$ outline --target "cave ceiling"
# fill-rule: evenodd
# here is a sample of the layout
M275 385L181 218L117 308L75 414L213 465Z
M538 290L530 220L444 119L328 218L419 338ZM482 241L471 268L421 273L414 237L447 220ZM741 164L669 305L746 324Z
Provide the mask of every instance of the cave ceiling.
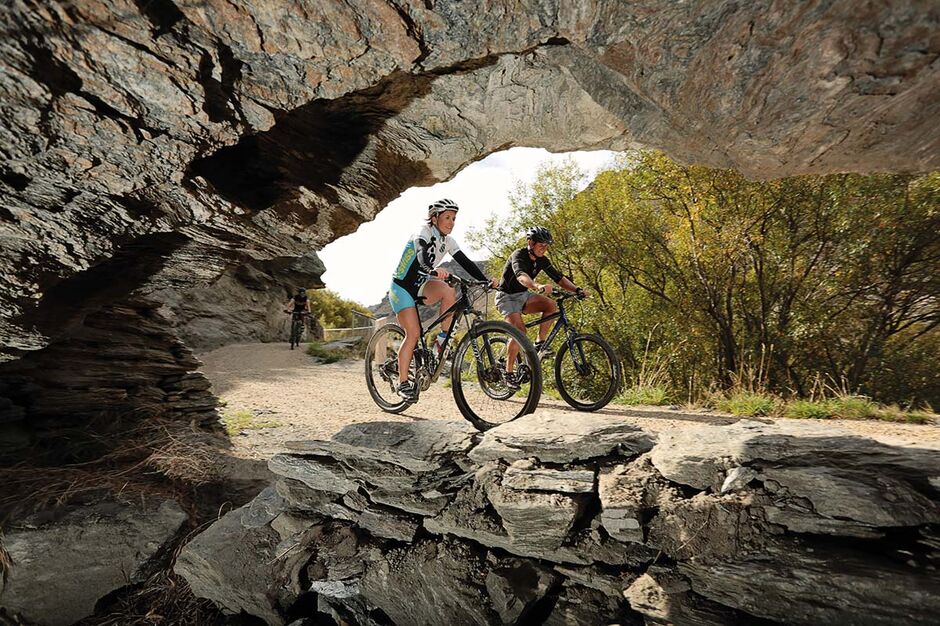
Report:
M197 285L246 260L302 255L356 229L407 188L446 180L473 161L514 145L552 150L657 148L684 162L736 168L752 179L828 172L925 171L940 168L940 4L879 1L737 2L490 0L447 2L428 0L254 0L11 0L0 12L0 361L46 346L85 314L135 293Z

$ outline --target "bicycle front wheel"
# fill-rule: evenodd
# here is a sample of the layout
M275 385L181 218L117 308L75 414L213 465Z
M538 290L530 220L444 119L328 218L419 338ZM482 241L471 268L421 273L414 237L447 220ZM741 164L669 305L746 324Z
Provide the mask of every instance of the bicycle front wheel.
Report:
M365 375L367 387L372 398L382 410L391 413L399 413L407 409L410 404L397 395L396 390L399 378L398 367L398 351L405 337L405 332L401 327L395 324L386 324L374 333L366 349L365 362Z
M295 346L299 346L302 333L302 326L300 321L293 320L291 325L290 344L290 348L293 350Z
M530 340L520 331L507 323L498 321L489 321L474 325L458 345L453 361L451 377L454 398L461 414L479 430L483 431L535 411L542 391L542 376L536 351ZM509 380L505 367L505 351L497 346L505 346L511 338L520 343L519 359L516 364L516 380Z
M554 373L556 385L560 395L573 408L583 411L595 411L607 405L618 392L621 378L619 362L612 347L600 336L583 334L575 337L570 346L568 342L563 343L556 356Z

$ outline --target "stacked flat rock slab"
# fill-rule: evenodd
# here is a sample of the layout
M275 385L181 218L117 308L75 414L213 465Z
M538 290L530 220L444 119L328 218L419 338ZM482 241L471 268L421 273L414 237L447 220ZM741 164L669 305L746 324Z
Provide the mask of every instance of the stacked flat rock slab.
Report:
M845 432L786 421L770 424L743 421L727 426L701 426L655 438L614 416L542 411L480 434L461 423L437 421L356 424L343 429L332 441L299 441L269 462L277 482L252 502L209 528L183 550L177 569L198 593L233 613L244 611L279 625L289 615L316 618L316 611L349 624L607 624L849 623L870 624L929 623L940 611L936 579L940 545L935 528L940 521L936 476L940 475L940 451L889 445Z

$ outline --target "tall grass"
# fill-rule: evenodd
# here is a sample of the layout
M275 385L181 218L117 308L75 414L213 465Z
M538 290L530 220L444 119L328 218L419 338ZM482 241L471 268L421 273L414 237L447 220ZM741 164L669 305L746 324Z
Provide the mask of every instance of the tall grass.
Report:
M619 404L630 405L652 405L656 406L669 404L671 399L670 386L669 363L675 352L665 355L659 351L651 352L652 336L655 326L648 335L638 371L630 385L625 387L614 401Z

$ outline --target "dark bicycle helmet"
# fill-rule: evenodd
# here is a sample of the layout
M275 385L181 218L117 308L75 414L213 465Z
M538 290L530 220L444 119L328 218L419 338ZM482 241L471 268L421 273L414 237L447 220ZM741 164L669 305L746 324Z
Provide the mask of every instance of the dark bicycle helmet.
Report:
M529 229L526 234L527 238L537 243L553 244L553 239L548 229L540 226L536 226Z
M429 219L445 211L450 210L457 211L460 209L454 201L445 198L432 203L428 208L428 219Z
M297 289L297 294L300 295L306 295L306 289L302 287L301 287Z

